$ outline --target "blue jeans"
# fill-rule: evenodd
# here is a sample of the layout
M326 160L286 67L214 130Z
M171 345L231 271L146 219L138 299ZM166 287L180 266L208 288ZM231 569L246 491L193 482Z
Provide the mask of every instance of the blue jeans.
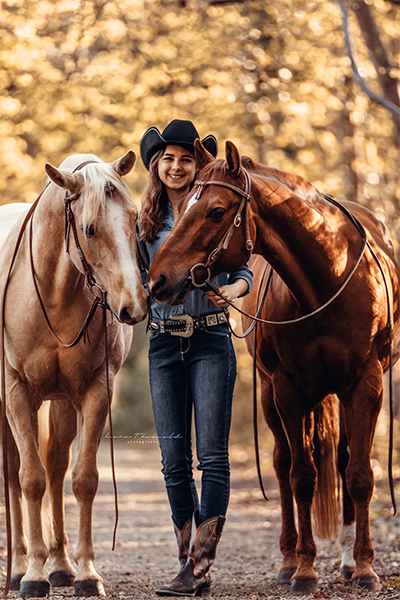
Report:
M200 509L200 523L214 516L226 514L229 499L230 483L230 472L228 451L232 398L236 375L236 360L230 333L226 323L202 330L195 330L192 336L187 338L156 333L150 335L149 363L150 367L150 383L155 423L161 449L164 479L174 522L181 529L196 509ZM202 471L200 507L193 477L191 432L192 410L194 415L198 469Z

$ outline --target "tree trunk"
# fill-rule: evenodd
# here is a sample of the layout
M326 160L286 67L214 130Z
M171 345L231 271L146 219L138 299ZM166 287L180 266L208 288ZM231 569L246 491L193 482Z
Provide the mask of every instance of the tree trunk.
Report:
M391 69L393 68L389 61L387 52L380 38L379 31L369 6L364 0L347 0L347 5L354 13L357 19L366 44L370 54L371 61L373 62L384 97L391 101L391 102L400 108L400 99L397 84L397 80L390 75ZM400 120L394 116L394 122L396 129L396 145L400 146Z

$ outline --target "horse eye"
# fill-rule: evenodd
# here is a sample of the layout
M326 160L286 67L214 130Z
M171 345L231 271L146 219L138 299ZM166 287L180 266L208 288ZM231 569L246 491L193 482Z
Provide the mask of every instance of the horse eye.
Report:
M89 238L94 236L94 228L91 226L86 226L85 231L84 229L85 236ZM80 226L81 230L83 231L83 226Z
M110 194L115 191L116 188L115 187L110 181L104 188L104 192L107 194Z
M219 207L210 212L210 217L215 220L221 220L226 212L225 209Z

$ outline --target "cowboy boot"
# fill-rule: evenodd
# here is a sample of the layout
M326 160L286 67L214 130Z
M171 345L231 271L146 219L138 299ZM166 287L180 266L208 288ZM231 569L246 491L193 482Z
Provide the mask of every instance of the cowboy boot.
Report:
M210 519L202 523L198 526L193 544L189 554L189 559L174 579L168 584L157 589L156 594L163 596L206 596L210 594L211 580L209 573L210 567L215 559L216 549L221 536L223 527L226 519L222 516L218 516Z
M178 549L179 561L182 566L186 564L189 552L192 532L193 515L184 525L182 529L179 529L173 519L174 530L176 537L178 545Z

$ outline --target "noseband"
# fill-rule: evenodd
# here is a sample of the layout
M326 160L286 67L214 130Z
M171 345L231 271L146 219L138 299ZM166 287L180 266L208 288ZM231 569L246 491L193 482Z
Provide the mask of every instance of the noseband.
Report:
M205 262L195 264L190 270L188 279L192 281L193 286L199 288L204 286L204 282L200 284L196 282L195 270L199 268L207 271L207 280L211 279L210 265L216 262L220 255L221 251L227 249L234 231L237 228L241 225L243 209L245 216L246 240L246 249L250 254L253 249L253 243L250 236L249 223L249 202L251 198L251 180L248 171L243 168L245 176L245 186L243 190L232 184L220 180L200 181L196 181L195 184L198 188L193 198L196 202L200 197L205 187L209 185L215 185L227 188L233 191L242 198L238 209L233 221L217 246L210 254Z

